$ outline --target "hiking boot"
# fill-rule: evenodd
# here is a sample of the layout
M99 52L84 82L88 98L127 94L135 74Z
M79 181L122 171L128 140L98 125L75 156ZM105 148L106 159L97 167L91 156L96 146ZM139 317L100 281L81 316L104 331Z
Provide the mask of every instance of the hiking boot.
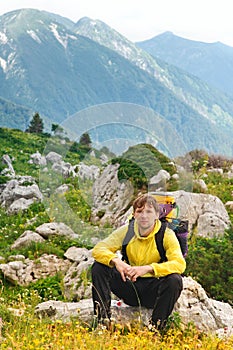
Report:
M159 319L156 323L151 319L150 318L148 326L148 330L155 333L159 333L162 334L165 330L166 326L166 322L161 323L161 322Z
M113 329L114 331L114 325L115 327L116 320L112 318L104 318L98 319L98 317L96 316L94 316L91 325L91 329L99 329L104 330L104 329L112 331Z

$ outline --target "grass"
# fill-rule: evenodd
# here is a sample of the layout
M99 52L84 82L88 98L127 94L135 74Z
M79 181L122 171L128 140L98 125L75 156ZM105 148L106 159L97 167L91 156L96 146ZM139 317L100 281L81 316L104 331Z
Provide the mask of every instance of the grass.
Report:
M0 349L13 350L44 350L48 349L65 350L84 350L88 349L111 350L142 350L140 349L148 350L155 349L164 350L171 349L180 350L230 350L233 346L233 337L220 337L200 331L191 323L186 326L182 326L179 322L172 322L169 330L163 334L150 330L146 327L136 323L132 325L128 324L126 325L116 324L109 330L104 327L93 329L89 323L82 322L77 318L69 321L55 320L48 318L37 317L34 312L35 306L42 300L37 291L25 288L24 295L20 294L17 289L13 291L14 295L10 300L4 298L4 293L0 293L1 304L0 309L1 318L0 319Z
M95 329L91 328L91 324L82 322L77 317L69 321L53 320L47 317L37 317L34 312L35 306L45 299L40 296L39 290L33 290L24 287L23 294L18 287L11 288L11 298L2 285L0 292L0 349L13 350L44 350L48 349L65 350L84 350L89 349L110 350L142 350L140 349L149 350L154 349L165 350L169 349L196 350L229 350L233 348L233 337L220 337L199 330L191 323L186 326L182 326L180 322L179 315L170 324L170 329L164 334L154 331L148 330L148 328L138 323L122 325L117 323L109 330L104 327Z
M83 350L90 349L120 350L131 349L129 350L153 349L168 350L166 349L199 350L230 350L233 346L233 338L225 338L221 339L216 336L205 334L190 326L183 330L175 329L171 329L167 334L163 335L150 331L144 327L135 327L131 329L116 324L113 330L101 329L92 330L89 325L81 324L78 320L64 323L59 320L53 322L49 321L39 320L29 315L25 314L20 318L20 322L10 323L2 326L4 328L1 341L1 349L35 350L56 349L68 350L73 349Z

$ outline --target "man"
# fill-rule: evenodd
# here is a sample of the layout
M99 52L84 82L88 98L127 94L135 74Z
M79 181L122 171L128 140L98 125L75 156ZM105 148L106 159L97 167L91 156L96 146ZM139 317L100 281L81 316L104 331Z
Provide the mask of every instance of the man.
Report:
M121 250L124 238L128 229L128 224L117 229L109 236L95 246L93 250L93 256L95 261L92 267L92 294L94 306L94 313L99 320L111 318L111 292L130 306L142 306L153 309L151 320L152 325L161 330L165 325L168 317L171 313L175 303L179 297L183 287L181 274L185 271L186 264L181 251L179 243L174 232L170 229L166 228L164 235L163 245L166 252L167 261L160 263L160 256L155 243L155 236L161 226L161 222L159 219L159 205L152 195L146 194L136 199L133 204L134 228L135 235L128 244L126 250L129 264L119 258L116 251Z

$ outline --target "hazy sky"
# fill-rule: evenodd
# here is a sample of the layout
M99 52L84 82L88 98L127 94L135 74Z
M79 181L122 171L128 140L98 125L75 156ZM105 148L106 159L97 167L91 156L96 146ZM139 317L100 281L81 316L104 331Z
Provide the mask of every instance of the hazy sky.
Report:
M56 13L69 18L75 22L85 16L95 19L101 20L133 42L149 39L157 35L166 31L171 31L176 35L189 39L207 42L214 42L219 41L233 47L233 31L232 0L32 0L0 0L0 15L15 9L26 8L34 8L51 12Z

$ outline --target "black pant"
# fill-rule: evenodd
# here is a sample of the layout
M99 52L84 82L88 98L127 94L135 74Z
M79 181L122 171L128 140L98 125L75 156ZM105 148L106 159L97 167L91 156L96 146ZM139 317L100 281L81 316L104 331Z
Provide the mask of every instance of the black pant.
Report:
M160 328L165 324L168 317L172 311L175 303L179 297L183 287L182 278L180 274L175 273L159 278L144 278L140 277L134 282L129 280L123 281L120 274L115 267L111 268L98 262L95 262L92 267L92 295L94 306L94 313L99 319L112 317L110 308L111 304L111 292L121 299L127 304L131 306L141 306L153 309L152 316L152 323Z

